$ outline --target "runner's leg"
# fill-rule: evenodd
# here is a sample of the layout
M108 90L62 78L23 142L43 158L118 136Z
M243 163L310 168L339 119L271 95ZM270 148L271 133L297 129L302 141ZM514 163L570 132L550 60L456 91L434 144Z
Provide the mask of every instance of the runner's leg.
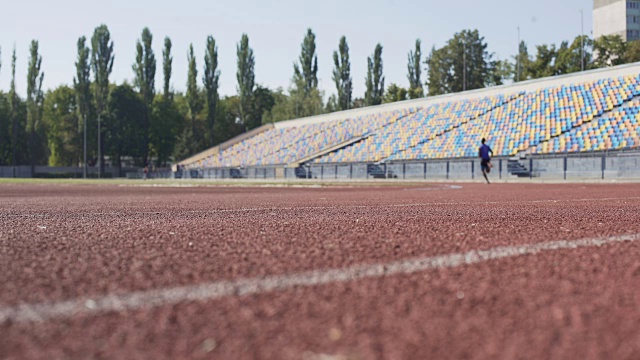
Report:
M482 160L481 163L481 170L484 177L488 184L490 184L489 180L487 176L487 172L488 166L487 162L484 160Z
M482 169L482 173L484 177L488 184L490 184L490 182L487 176L485 169Z

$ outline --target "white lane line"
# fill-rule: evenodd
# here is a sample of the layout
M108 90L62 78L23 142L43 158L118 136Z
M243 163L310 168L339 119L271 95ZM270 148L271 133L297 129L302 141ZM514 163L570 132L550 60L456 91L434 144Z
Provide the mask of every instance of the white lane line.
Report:
M248 212L273 211L312 210L325 210L367 208L375 208L416 207L443 206L468 205L468 204L483 205L519 204L534 203L565 203L605 201L621 201L640 200L640 197L627 197L623 198L586 198L555 200L551 199L545 200L494 201L474 202L445 202L423 203L393 204L361 205L310 206L294 207L263 207L249 208L227 209L193 210L158 211L126 212L122 211L110 212L59 213L21 214L14 214L0 213L0 218L5 217L38 218L47 217L59 217L66 216L73 217L96 216L122 216L145 215L156 215L169 214L173 215L186 214L206 214Z
M140 291L119 295L111 295L89 298L82 298L59 302L32 304L23 304L13 307L0 308L0 325L9 322L17 323L45 321L55 319L64 319L79 315L95 315L107 312L119 312L145 309L191 301L207 301L232 296L240 296L286 290L297 287L307 287L325 284L337 283L402 274L410 274L430 269L450 268L466 265L476 264L492 260L536 254L541 252L588 247L597 247L608 244L639 241L639 234L573 240L569 240L514 246L497 247L486 250L474 250L468 252L367 265L359 265L343 268L311 271L294 274L242 279L230 281L221 281L195 285L145 291Z

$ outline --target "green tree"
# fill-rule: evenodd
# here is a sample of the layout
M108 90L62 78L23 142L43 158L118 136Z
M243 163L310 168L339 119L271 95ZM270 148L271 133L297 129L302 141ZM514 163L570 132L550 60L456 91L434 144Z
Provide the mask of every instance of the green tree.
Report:
M272 97L274 100L274 104L270 110L266 111L263 115L263 123L272 123L291 119L295 118L295 114L288 95L284 91L281 87L275 90L277 91L272 92Z
M451 72L451 59L448 54L448 49L445 47L438 49L433 47L429 55L425 61L428 67L427 80L426 84L428 89L428 95L431 96L449 93L452 91L450 86L453 81L453 76Z
M176 140L181 133L181 123L184 119L181 115L174 101L164 96L157 95L155 99L152 108L150 135L150 149L152 153L156 158L156 166L166 166L173 152Z
M82 36L77 40L77 60L75 64L76 68L76 75L73 81L76 97L76 108L78 112L77 120L78 118L77 131L81 140L84 141L85 122L86 120L87 134L94 134L88 129L93 129L93 126L89 127L90 124L93 124L92 109L92 102L90 72L91 71L90 58L90 50L86 45L86 37ZM83 159L83 146L78 148L79 153L77 155L78 159ZM92 147L88 146L95 143L88 141L94 137L87 137L87 153Z
M82 133L78 131L78 125L81 112L78 108L77 95L75 90L67 86L63 85L47 93L44 104L43 115L43 123L46 124L47 132L47 140L50 152L48 162L49 166L77 166L81 158L82 139L81 137Z
M289 105L293 114L293 118L307 117L317 115L322 113L324 109L323 100L323 94L317 87L311 90L309 93L305 92L304 84L302 80L298 78L298 81L292 84L289 89Z
M295 117L303 117L321 114L324 109L322 102L322 94L317 87L318 83L317 74L318 70L315 39L315 34L309 28L301 45L301 53L299 57L299 62L294 64L294 74L289 92L290 94L289 98Z
M131 156L137 165L145 165L144 158L147 148L140 140L143 136L144 128L144 118L146 110L144 101L135 91L131 85L124 83L113 88L108 99L107 109L109 113L105 116L110 120L105 123L105 144L106 152L110 157L119 170L119 175L122 176L122 158L125 156Z
M240 117L239 113L240 109L240 100L238 95L224 97L220 100L217 107L218 112L215 132L216 136L216 142L221 143L245 132L243 124L239 121Z
M192 127L187 126L180 135L177 139L173 154L175 159L178 160L184 159L199 152L201 148L201 145L196 136Z
M0 90L0 166L4 166L11 165L11 126L9 108L8 94L4 93Z
M558 49L554 65L555 71L554 70L555 75L567 74L581 71L584 63L584 69L587 70L593 68L592 61L592 51L593 43L591 39L586 36L579 36L574 39L570 46L567 41L563 41Z
M44 136L45 130L41 121L43 100L44 96L42 90L42 85L44 74L41 70L42 57L39 53L39 46L38 41L32 40L30 48L30 58L27 77L27 123L28 143L30 163L32 169L38 164L42 164L46 162L46 145Z
M454 81L451 87L454 92L483 88L487 85L488 80L491 73L490 63L492 55L487 52L487 44L477 30L463 30L461 33L455 34L448 44L452 58Z
M417 38L415 45L415 50L409 52L408 57L408 72L409 88L408 92L409 98L413 99L420 98L424 96L424 91L422 86L421 73L421 40Z
M490 76L486 84L489 86L503 85L507 81L513 79L514 72L515 72L513 64L507 60L498 60L492 62Z
M350 71L349 48L345 36L342 36L340 40L338 51L334 51L333 56L334 64L333 77L336 87L338 95L336 101L337 105L336 110L347 110L351 108L352 90L352 80Z
M593 46L593 50L596 55L594 63L595 67L600 68L620 65L625 63L625 55L627 51L628 42L627 44L620 35L604 35L595 40Z
M169 37L165 37L164 41L163 58L163 72L164 78L163 95L167 98L171 97L171 87L170 82L172 74L172 62L173 58L171 54L172 43Z
M400 87L394 83L392 83L388 87L383 99L383 103L389 103L406 100L408 96L409 92L407 89Z
M515 82L523 81L528 80L527 76L528 74L523 70L530 67L531 62L531 58L528 52L528 48L525 42L521 41L519 45L519 54L514 57L515 64L513 77Z
M189 108L189 116L191 123L192 130L191 135L197 135L196 128L196 118L202 109L203 105L197 82L197 67L196 60L193 49L193 44L190 44L188 55L187 57L188 61L188 71L187 86L186 97Z
M173 151L173 156L176 161L183 159L198 152L201 148L200 137L197 133L201 128L204 132L204 128L200 126L200 122L195 122L192 127L190 124L190 117L189 98L184 94L176 93L174 97L174 105L183 121L177 124L176 130L177 134Z
M95 92L94 100L98 119L98 153L99 171L100 177L104 172L104 160L102 135L103 129L102 118L106 109L109 93L109 77L113 69L114 57L114 45L107 26L103 24L96 28L92 37L92 59L91 64L94 72Z
M627 63L632 63L640 61L640 41L636 40L636 41L627 42L627 44L624 58L624 62Z
M329 96L325 105L325 109L324 112L326 113L330 113L335 112L341 110L339 105L338 98L336 95L333 94Z
M149 150L150 142L149 138L152 106L155 96L155 84L156 62L154 53L152 47L152 35L149 29L145 27L142 32L141 39L137 41L136 48L136 61L133 68L135 74L134 85L138 88L144 107L144 113L142 119L141 126L142 132L139 140L143 149L142 160L143 165L147 165L149 161Z
M253 51L249 46L249 39L247 35L243 34L240 42L237 46L237 82L238 80L237 90L240 102L239 105L239 114L241 122L247 131L261 125L255 121L254 99L255 77L255 60Z
M432 50L426 61L428 68L428 79L427 83L429 95L437 95L481 88L488 86L495 82L495 77L493 55L487 51L488 46L484 39L477 30L464 30L454 35L443 48Z
M309 28L301 45L301 53L299 59L299 63L294 64L294 82L296 85L300 84L305 94L310 94L315 89L317 89L318 82L317 75L318 68L316 51L315 35L310 28Z
M269 112L273 108L275 104L275 99L272 91L266 87L262 87L259 83L254 90L255 112L256 121L260 124L264 124L264 114Z
M207 124L208 146L213 146L215 143L215 132L216 108L218 100L218 91L220 71L218 69L218 51L215 40L212 36L208 36L205 54L205 61L203 81L206 95L207 115Z
M8 105L5 94L0 90L0 166L9 164L10 162L9 158L11 141L10 134L10 125L8 113ZM2 66L1 55L1 46L0 49L0 71Z
M383 68L382 53L383 47L379 44L377 44L373 55L367 59L368 69L366 79L366 83L365 102L367 106L376 105L381 105L384 92L384 83Z
M172 45L170 38L165 37L163 55L163 72L164 78L163 93L162 97L157 96L154 100L152 108L150 132L150 151L156 158L156 166L166 166L172 155L176 141L182 132L181 124L185 117L180 112L174 100L173 94L171 90L170 80L172 75L172 57L171 53Z
M537 50L535 59L528 64L524 69L525 77L529 79L535 79L552 76L555 74L554 62L557 56L557 51L555 45L548 45L544 44L536 46Z
M10 119L12 136L11 137L11 149L12 156L11 165L15 166L19 163L17 162L18 146L18 130L19 126L18 122L17 109L18 98L16 92L15 82L16 56L16 49L14 44L12 56L12 64L11 77L9 97L9 103Z
M353 101L353 108L363 108L363 107L367 106L365 102L364 98L355 98Z
M271 101L263 103L269 106L262 106L262 112L263 114L262 123L269 123L316 115L322 113L324 109L322 98L323 94L316 88L309 94L304 94L304 87L302 83L290 85L288 90L289 94L285 94L282 88L278 88L275 92L270 92Z
M26 139L26 103L20 99L16 91L15 71L17 59L15 46L14 45L12 56L10 92L8 96L9 110L9 116L11 124L11 163L13 167L22 164L26 164L29 160L28 155L28 149Z

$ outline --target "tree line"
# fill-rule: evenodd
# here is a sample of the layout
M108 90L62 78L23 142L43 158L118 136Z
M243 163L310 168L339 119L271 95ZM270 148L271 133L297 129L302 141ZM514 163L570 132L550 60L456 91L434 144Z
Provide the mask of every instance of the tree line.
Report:
M109 80L115 59L114 42L106 25L99 25L89 40L83 35L77 41L76 69L72 85L62 85L45 93L42 89L44 74L38 40L32 40L29 50L26 99L18 96L15 89L16 51L14 47L11 59L11 80L9 93L0 92L0 165L28 165L77 166L83 163L84 132L86 127L87 164L103 169L106 157L111 164L120 168L125 164L166 166L176 159L181 159L266 123L373 105L423 97L432 96L640 61L640 42L623 42L621 36L606 36L593 40L585 36L578 36L571 43L564 41L559 46L543 44L535 47L536 55L531 55L525 42L520 43L519 52L510 59L498 60L488 49L488 44L476 29L458 32L440 48L433 47L423 60L420 38L407 55L407 87L392 83L385 87L382 44L377 44L367 62L364 95L354 98L348 40L342 36L333 55L334 68L331 76L337 93L328 97L318 88L318 59L314 31L307 29L288 89L271 89L255 82L255 56L245 33L237 44L236 95L222 97L218 93L220 74L216 41L212 35L207 37L201 72L192 43L188 49L187 85L184 93L174 91L171 85L173 54L171 38L165 37L161 60L163 80L162 87L156 87L156 57L152 48L153 36L149 28L144 28L136 44L136 57L132 65L133 81L117 84Z

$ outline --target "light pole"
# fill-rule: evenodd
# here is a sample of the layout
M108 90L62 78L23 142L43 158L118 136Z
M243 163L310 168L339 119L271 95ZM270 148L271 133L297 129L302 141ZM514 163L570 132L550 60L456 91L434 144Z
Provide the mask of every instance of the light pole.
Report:
M466 39L464 39L463 42L463 91L466 91Z
M584 71L584 22L583 9L580 10L581 16L581 71Z
M518 39L517 56L516 75L516 82L519 82L520 80L520 64L521 60L520 37L520 28L518 25L517 29Z

